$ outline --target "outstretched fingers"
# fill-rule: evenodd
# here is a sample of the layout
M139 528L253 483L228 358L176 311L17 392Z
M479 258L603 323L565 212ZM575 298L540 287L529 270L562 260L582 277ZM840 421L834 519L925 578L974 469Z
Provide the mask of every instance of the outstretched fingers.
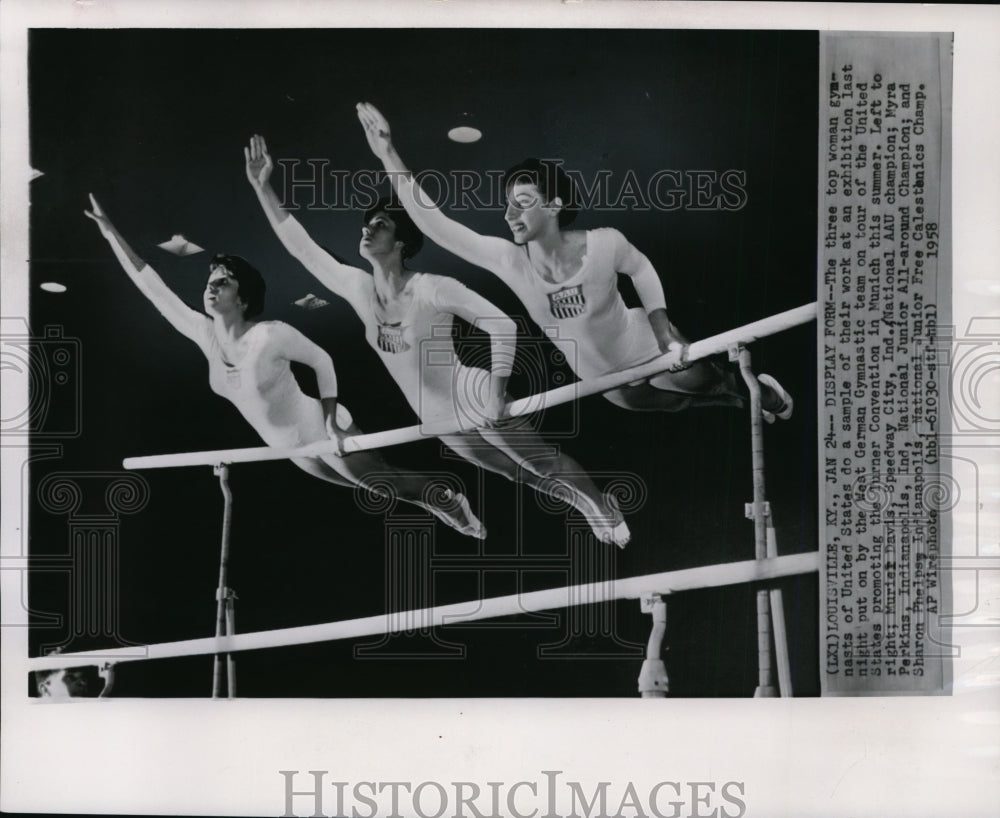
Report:
M261 135L253 134L250 139L248 144L244 149L246 171L251 184L258 187L266 183L270 176L273 165L267 150L266 143Z
M247 162L255 162L265 160L268 154L266 144L262 136L255 134L251 136L248 147L244 147L244 154Z
M356 106L357 116L365 131L369 133L371 129L370 118L364 106L364 103L359 102Z
M84 210L85 217L86 216L99 224L106 223L107 219L106 215L98 202L92 193L88 193L91 206L91 210Z
M266 143L261 135L256 134L251 137L251 152L252 158L256 160L263 159L267 153Z
M356 105L358 113L359 119L367 132L374 136L385 138L389 137L389 126L387 121L383 115L370 103L364 102L360 102Z

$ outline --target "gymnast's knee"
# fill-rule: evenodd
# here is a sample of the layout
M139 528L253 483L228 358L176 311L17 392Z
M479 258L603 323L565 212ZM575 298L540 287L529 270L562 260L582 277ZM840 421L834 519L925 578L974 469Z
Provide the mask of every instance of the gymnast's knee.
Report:
M675 392L666 391L647 385L638 387L615 390L604 393L604 397L617 406L633 411L665 411L669 412L680 411L688 407L691 401L690 396Z
M442 436L441 442L455 453L472 464L491 472L497 474L511 482L518 482L517 465L494 447L481 442L478 446L461 438L457 439Z
M541 454L522 461L519 467L521 471L527 471L539 478L548 479L558 479L567 472L567 464L559 453Z

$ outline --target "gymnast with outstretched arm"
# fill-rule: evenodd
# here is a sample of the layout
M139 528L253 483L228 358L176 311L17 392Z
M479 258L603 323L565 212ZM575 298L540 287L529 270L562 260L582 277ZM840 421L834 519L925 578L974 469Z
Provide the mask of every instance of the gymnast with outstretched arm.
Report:
M528 159L507 171L504 181L507 200L505 216L513 241L478 234L446 216L414 179L395 149L386 118L370 103L358 103L357 112L372 151L382 161L400 201L420 230L442 247L473 264L493 273L512 289L539 327L556 327L552 342L562 349L578 377L585 380L641 364L687 342L668 318L662 283L650 261L616 229L566 230L579 211L579 194L574 182L557 163ZM607 399L624 408L641 411L675 411L697 405L744 405L732 374L707 361L701 361L604 393ZM789 418L793 401L772 376L759 376L765 421ZM617 273L629 275L643 306L629 310L617 289Z
M364 323L367 340L424 424L471 420L478 430L442 435L438 439L459 456L490 471L566 501L583 514L598 539L624 546L629 540L628 528L612 497L603 495L574 459L545 443L536 433L504 424L507 385L516 347L516 324L497 307L453 278L413 271L404 264L422 247L423 237L399 203L382 199L364 214L359 251L371 266L372 274L340 262L320 246L282 205L269 181L274 166L263 138L255 135L245 150L246 174L274 231L289 252L327 288L347 301ZM449 332L456 316L488 332L491 342L490 371L460 363Z
M213 391L233 404L269 447L291 449L327 440L341 441L348 435L361 434L347 409L338 400L337 380L331 356L286 322L251 320L263 310L265 283L259 272L239 256L216 255L209 265L209 275L203 295L204 313L191 308L168 287L158 274L131 249L91 194L91 210L84 213L96 223L128 276L174 328L197 345L209 363L209 382ZM311 475L344 487L362 486L380 495L391 491L399 498L425 509L461 533L477 537L485 535L463 494L430 486L429 479L391 467L377 453L363 452L342 456L338 454L291 458L294 464ZM313 368L321 399L310 398L301 391L289 365L293 360Z

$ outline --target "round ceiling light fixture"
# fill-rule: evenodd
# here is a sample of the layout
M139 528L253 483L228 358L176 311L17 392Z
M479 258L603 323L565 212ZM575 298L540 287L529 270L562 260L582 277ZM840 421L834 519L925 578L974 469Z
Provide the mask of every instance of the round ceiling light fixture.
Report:
M482 137L482 132L474 126L473 121L474 117L469 112L463 112L460 117L458 125L449 130L447 135L449 139L455 142L468 144L479 141Z

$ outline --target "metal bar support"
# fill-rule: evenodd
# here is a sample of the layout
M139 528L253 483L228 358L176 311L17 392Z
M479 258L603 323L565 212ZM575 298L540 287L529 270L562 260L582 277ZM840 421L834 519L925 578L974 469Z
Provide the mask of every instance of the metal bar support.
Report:
M218 588L216 592L216 637L235 635L235 593L228 586L228 565L230 549L232 514L232 493L228 480L228 465L223 463L214 466L214 473L219 479L224 501ZM212 699L220 698L222 694L222 677L223 655L226 661L227 698L236 698L235 657L230 653L216 653L214 658Z
M638 681L638 689L642 698L665 698L669 689L669 681L662 654L667 619L665 594L653 594L641 600L642 612L652 614L652 630L648 641L646 656L641 669Z

